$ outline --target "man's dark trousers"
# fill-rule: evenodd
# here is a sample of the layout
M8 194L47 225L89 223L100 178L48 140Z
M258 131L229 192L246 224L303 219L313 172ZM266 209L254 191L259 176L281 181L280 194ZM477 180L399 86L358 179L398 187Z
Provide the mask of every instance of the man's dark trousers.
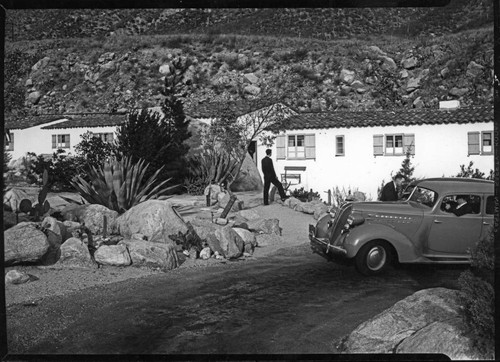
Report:
M267 205L269 204L269 191L270 185L271 183L276 186L279 192L281 199L284 199L286 195L282 185L277 178L273 177L275 178L264 178L264 204Z

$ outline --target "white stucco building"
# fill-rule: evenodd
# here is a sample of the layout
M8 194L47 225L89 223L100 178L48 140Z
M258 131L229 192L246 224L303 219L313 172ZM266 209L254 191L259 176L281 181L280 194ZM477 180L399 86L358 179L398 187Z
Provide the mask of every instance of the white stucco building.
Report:
M388 182L398 171L405 156L406 149L411 146L412 163L415 168L414 177L431 177L454 176L460 171L460 165L464 164L468 166L470 161L474 161L474 166L487 175L494 168L493 149L493 133L494 125L493 106L452 109L422 109L383 111L339 111L327 113L304 113L290 117L286 122L285 131L279 133L272 148L272 160L279 179L286 173L296 176L288 180L293 184L289 190L302 187L319 192L322 198L326 199L326 191L335 187L362 191L372 200L377 200L377 190L383 181ZM259 143L257 153L263 158L266 147ZM262 173L260 162L258 162L258 170Z
M64 150L68 153L75 154L75 147L81 140L81 135L89 131L100 136L103 140L112 141L115 137L117 126L126 120L127 114L123 113L91 113L87 114L67 115L53 115L33 116L7 121L5 127L8 131L9 135L9 139L6 145L6 150L12 155L12 159L15 160L25 156L27 152L32 152L38 155L43 154L50 155L60 148Z

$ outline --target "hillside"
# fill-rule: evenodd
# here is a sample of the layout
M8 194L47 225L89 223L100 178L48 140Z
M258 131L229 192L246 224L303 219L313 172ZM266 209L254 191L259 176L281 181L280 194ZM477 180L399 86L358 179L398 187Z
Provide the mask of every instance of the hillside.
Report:
M161 104L162 74L159 69L171 56L182 55L195 62L185 81L192 84L188 102L197 102L260 97L278 92L284 96L287 103L301 111L321 111L341 108L362 109L436 107L439 100L460 99L463 105L478 104L492 104L493 32L486 1L460 1L453 2L446 10L439 9L291 9L278 11L270 9L172 10L48 10L8 11L7 21L25 24L25 33L15 33L16 41L6 42L5 74L6 113L55 113L89 111L105 111L135 107L156 106ZM325 40L315 29L334 32L335 36ZM411 24L419 24L420 28L411 26L412 31L418 31L418 36L400 35L408 30ZM464 18L457 16L459 10L470 15ZM391 16L379 14L379 10L389 12ZM323 25L328 17L332 26ZM447 13L448 21L443 21L443 13Z

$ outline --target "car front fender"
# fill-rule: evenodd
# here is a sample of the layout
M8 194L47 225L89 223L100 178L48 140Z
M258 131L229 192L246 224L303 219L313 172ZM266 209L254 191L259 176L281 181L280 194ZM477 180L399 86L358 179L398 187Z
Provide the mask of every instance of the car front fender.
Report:
M355 227L349 231L344 240L343 246L346 250L348 259L354 257L361 248L367 243L374 240L384 240L390 243L394 248L396 250L399 262L408 262L417 261L422 255L421 251L408 237L391 227L383 224L364 224Z

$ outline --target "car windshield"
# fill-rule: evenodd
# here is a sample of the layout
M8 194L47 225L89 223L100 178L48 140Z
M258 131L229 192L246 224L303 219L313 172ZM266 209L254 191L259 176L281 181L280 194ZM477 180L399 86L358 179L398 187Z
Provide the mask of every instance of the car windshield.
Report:
M438 196L438 194L434 191L433 190L422 187L416 186L413 190L408 200L409 201L413 201L429 207L433 207L437 200Z
M401 199L404 200L408 200L408 199L412 193L412 192L415 187L415 185L408 185L404 191L403 191Z

